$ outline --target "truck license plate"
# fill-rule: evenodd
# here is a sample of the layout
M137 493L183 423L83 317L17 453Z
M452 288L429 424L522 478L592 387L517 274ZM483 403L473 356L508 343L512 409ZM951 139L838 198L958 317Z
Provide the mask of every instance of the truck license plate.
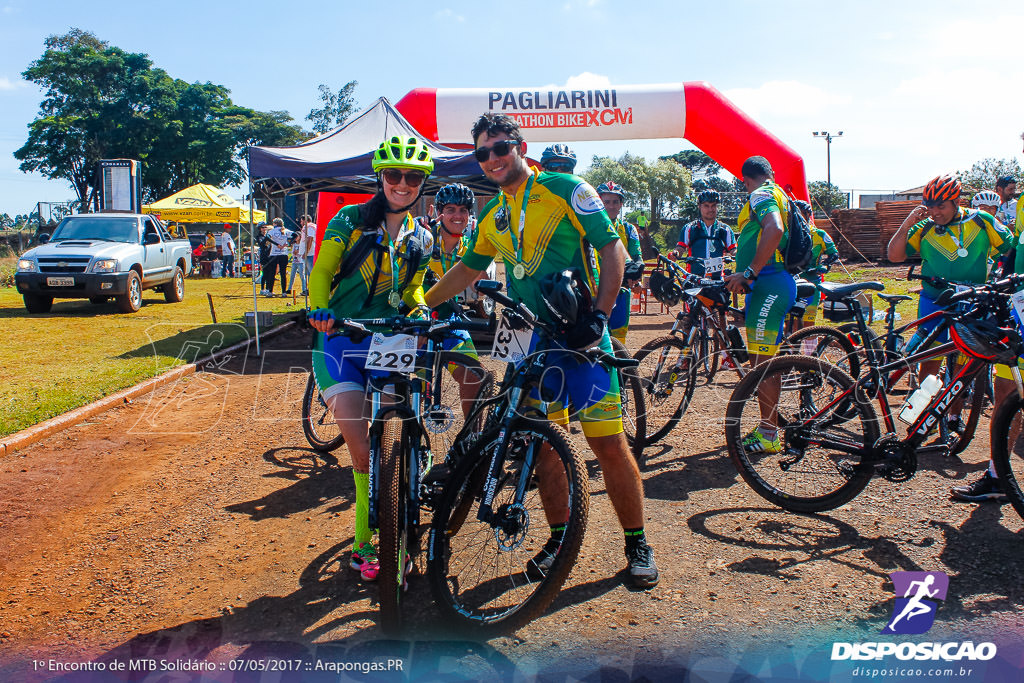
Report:
M47 286L54 287L70 287L74 286L74 278L70 277L48 277L46 280Z

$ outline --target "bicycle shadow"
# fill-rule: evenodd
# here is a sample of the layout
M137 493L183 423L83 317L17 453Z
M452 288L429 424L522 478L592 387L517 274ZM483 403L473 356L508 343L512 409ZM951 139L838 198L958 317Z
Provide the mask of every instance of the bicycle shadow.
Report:
M387 658L412 659L411 665L437 672L440 658L447 658L446 666L465 657L469 666L490 668L481 678L500 676L499 680L507 680L516 672L515 664L503 654L477 641L438 641L437 616L425 591L425 582L411 581L406 601L411 609L402 611L409 621L408 633L401 639L384 637L376 627L377 611L374 606L378 586L359 582L344 560L352 539L345 539L315 558L299 576L299 588L284 596L265 595L216 617L201 618L139 634L97 656L93 661L106 663L147 660L236 663L248 660L296 660L310 666L300 670L311 671L316 662L370 662ZM151 680L153 671L120 672L118 680L129 681ZM336 629L361 625L367 626L341 637L315 643ZM370 607L332 616L335 611L370 597ZM57 680L66 681L86 680L78 674L69 674ZM417 641L422 635L432 640ZM242 667L239 671L256 671Z
M278 478L294 482L257 499L227 505L224 509L228 512L247 515L255 521L273 518L284 518L316 508L328 501L338 500L324 511L332 513L351 509L355 496L355 489L350 466L341 466L333 454L323 454L308 448L282 447L270 449L263 454L264 460L282 469L261 475L265 478Z
M802 515L771 508L745 508L721 509L698 513L687 519L691 531L711 540L751 550L753 555L736 562L724 564L722 568L736 572L757 574L790 581L799 581L803 578L794 570L805 564L824 561L834 562L859 572L865 572L884 579L890 570L919 570L917 563L894 542L884 537L868 537L850 524L824 514ZM857 562L856 553L860 555L870 563Z
M670 501L686 501L693 492L730 488L738 480L738 474L729 459L724 446L719 448L654 462L648 461L644 471L643 481L646 498Z

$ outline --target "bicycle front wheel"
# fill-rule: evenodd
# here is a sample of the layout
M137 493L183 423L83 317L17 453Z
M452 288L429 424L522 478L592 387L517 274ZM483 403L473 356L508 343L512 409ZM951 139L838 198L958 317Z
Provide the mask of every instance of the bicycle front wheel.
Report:
M674 336L666 336L647 343L635 354L639 364L635 371L641 385L645 409L646 431L646 444L655 443L665 437L678 422L690 403L696 385L697 369L692 350L686 347L682 340Z
M314 376L311 371L308 376L301 407L303 432L307 441L313 449L322 452L330 452L341 446L344 442L344 438L339 429L331 411L322 397Z
M492 373L482 367L478 360L461 353L446 351L439 354L439 371L433 380L440 383L440 400L438 405L432 405L424 417L423 423L435 458L444 458L450 451L458 435L464 427L466 414L470 414L477 401L489 398L494 394L494 379ZM482 414L478 416L472 430L478 431L482 426Z
M479 456L465 459L456 467L435 511L429 537L428 574L435 602L457 630L471 631L477 637L488 637L517 629L540 615L554 600L573 567L584 536L589 506L589 492L584 462L562 429L545 421L517 419L510 423L483 432L471 450ZM494 515L485 522L479 519L487 483L487 472L495 455L500 463L491 509ZM553 548L548 544L551 524L564 521L565 527L560 544ZM547 550L552 554L549 568L541 571L534 561ZM498 454L499 434L508 427L508 449ZM536 468L527 468L527 460L539 459ZM547 508L541 503L541 488L545 489ZM548 520L545 508L561 518Z
M409 538L406 509L406 493L408 489L406 460L409 452L408 438L401 418L393 415L384 419L380 443L380 468L378 506L379 539L378 558L381 567L377 578L382 631L389 635L399 633L402 627L401 600L404 590L406 560L409 554Z
M999 482L1017 513L1024 518L1024 457L1024 400L1012 393L995 409L991 424L991 439L992 459Z
M738 383L727 406L725 432L730 458L745 481L763 498L785 509L796 512L817 512L836 508L851 500L867 486L873 473L873 466L866 456L879 437L876 417L870 404L855 387L855 382L848 374L821 359L798 355L783 355L757 366ZM762 426L763 422L776 423L778 427L778 443L744 444L744 438ZM767 414L763 416L761 402L765 404Z

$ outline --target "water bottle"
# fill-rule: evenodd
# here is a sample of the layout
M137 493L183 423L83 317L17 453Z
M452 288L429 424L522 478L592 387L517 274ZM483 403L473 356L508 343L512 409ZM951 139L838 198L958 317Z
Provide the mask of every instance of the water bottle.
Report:
M923 411L940 391L943 385L940 379L935 375L928 375L921 383L919 387L910 397L899 413L899 419L908 424L913 424L918 418Z

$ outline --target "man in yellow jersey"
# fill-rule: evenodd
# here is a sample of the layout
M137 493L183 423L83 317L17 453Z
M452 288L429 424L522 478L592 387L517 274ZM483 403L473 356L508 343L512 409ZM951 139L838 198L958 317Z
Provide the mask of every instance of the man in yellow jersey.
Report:
M502 192L484 207L474 236L461 261L453 266L427 294L428 305L436 305L463 290L498 254L504 259L509 277L509 296L522 302L543 321L557 321L545 298L544 284L569 269L586 279L594 302L592 311L581 311L563 339L553 340L567 351L550 355L565 381L553 388L550 405L557 409L571 401L579 412L583 431L604 472L608 494L625 533L626 553L630 581L635 587L650 588L658 583L658 571L644 532L644 501L639 471L623 435L616 373L583 360L570 351L598 346L611 354L607 320L619 291L627 255L593 187L574 175L533 171L526 162L527 145L516 122L506 115L485 113L472 128L476 156L486 177L500 186ZM547 571L559 547L566 512L545 508L552 534L544 549L530 562L527 572ZM586 241L597 250L601 264L599 282L584 253ZM550 416L565 425L569 417L563 412Z
M627 251L630 260L626 263L623 282L609 319L609 327L612 336L625 345L629 322L631 303L631 289L642 276L644 267L638 232L636 227L620 218L624 197L624 191L621 185L610 181L597 186L597 191L615 230Z
M788 198L780 186L776 184L770 164L763 156L751 156L743 163L741 171L743 183L750 194L747 202L741 209L738 220L740 234L737 241L736 272L724 278L726 289L735 294L745 293L745 322L748 348L752 367L767 361L775 355L782 337L785 318L796 299L796 287L794 277L785 269L781 251L787 242ZM780 394L780 386L777 381L765 381L758 390L761 417L761 424L742 441L747 452L774 454L782 452L778 431L777 406Z

